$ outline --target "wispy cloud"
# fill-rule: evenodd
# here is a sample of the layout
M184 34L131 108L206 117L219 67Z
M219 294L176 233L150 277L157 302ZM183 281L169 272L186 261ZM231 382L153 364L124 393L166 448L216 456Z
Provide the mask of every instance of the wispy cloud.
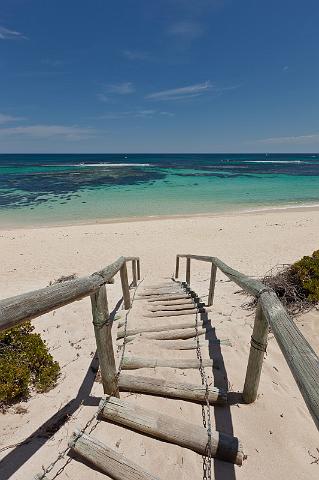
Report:
M138 109L134 110L118 112L109 112L97 118L105 120L110 120L123 119L132 117L135 118L139 118L150 119L157 116L165 116L172 117L175 115L172 112L160 111L153 109Z
M11 30L2 26L0 26L0 40L7 40L22 39L26 39L28 38L21 33L17 31Z
M210 81L205 82L196 84L177 88L160 91L149 94L144 98L155 100L175 100L187 98L191 98L195 96L199 96L206 93L212 89L212 85Z
M201 96L210 93L216 95L220 95L224 92L234 90L240 87L241 85L226 86L220 87L208 81L197 84L171 89L156 92L146 95L146 99L162 101L189 99Z
M25 119L22 117L17 117L0 113L0 125L6 124L11 122L15 122L20 121Z
M109 84L105 86L105 91L109 93L112 93L120 95L125 95L133 93L135 90L135 88L131 82L121 82L123 83L113 84Z
M149 59L149 55L147 52L138 50L124 50L122 53L126 58L132 61L139 60L145 60Z
M160 115L168 117L174 117L175 115L174 113L165 111L163 111L159 112Z
M109 98L106 94L102 93L98 93L97 96L98 100L100 100L100 101L105 103L109 102L110 99Z
M113 84L109 84L103 85L103 91L97 94L97 98L101 101L106 103L110 101L110 97L112 97L115 95L127 95L131 94L135 92L135 88L132 82L121 82L123 83Z
M174 36L179 37L186 38L191 40L199 37L203 35L204 31L203 27L200 23L192 21L186 20L185 21L181 21L174 23L168 28L167 33Z
M36 125L23 126L4 128L0 128L0 137L10 137L21 136L41 139L46 138L50 138L55 137L73 141L76 140L82 140L90 138L96 135L96 131L92 128L85 128L74 125L75 126L55 125L44 125L38 124Z
M319 133L313 133L315 134L310 134L294 136L272 137L264 139L260 139L253 143L266 144L272 145L277 144L304 144L308 143L319 142Z

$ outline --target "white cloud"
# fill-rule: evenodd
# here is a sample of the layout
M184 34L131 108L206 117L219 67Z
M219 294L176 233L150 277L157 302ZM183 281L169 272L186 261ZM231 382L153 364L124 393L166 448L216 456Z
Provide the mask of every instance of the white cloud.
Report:
M157 113L156 110L146 109L144 110L138 110L135 112L135 116L140 117L148 117L153 116Z
M177 37L179 36L185 38L193 39L202 36L204 32L204 30L201 24L196 22L190 21L180 21L175 23L170 26L167 32L168 34L173 35Z
M213 84L209 80L201 83L183 87L156 92L146 95L145 99L156 100L173 100L188 99L201 96L202 95L210 93L215 95L220 95L227 91L235 90L242 85L235 85L231 86L219 87Z
M37 125L23 126L4 128L0 128L0 137L7 137L22 136L39 139L44 138L59 137L68 140L81 140L89 138L95 135L96 131L91 128L84 128L77 126L51 125L43 125L39 124Z
M314 133L316 134L310 134L295 136L273 137L257 140L256 143L267 144L303 144L308 143L319 142L319 133Z
M160 111L162 112L159 112L159 114L164 116L171 117L175 116L175 114L171 112L164 111Z
M106 120L111 120L129 118L131 117L136 118L145 118L150 119L156 116L163 115L169 116L171 117L175 115L173 114L175 113L158 111L153 109L138 109L134 110L117 112L112 112L106 113L106 114L99 117L99 119Z
M124 56L130 60L134 61L135 60L145 60L149 58L149 56L146 52L138 50L125 50L122 52Z
M149 94L144 98L155 100L175 100L179 99L190 98L204 94L211 90L213 86L209 80L205 82L201 83L183 87L165 90Z
M10 123L10 122L14 122L24 120L24 118L20 117L15 117L13 116L0 113L0 125Z
M114 84L110 84L105 86L105 91L109 93L112 93L120 95L125 95L133 93L136 90L131 82L121 82L123 83Z
M135 88L133 84L130 82L121 82L123 83L113 84L107 84L103 86L103 91L97 94L97 98L102 102L106 103L111 101L111 97L115 95L127 95L131 94L135 92Z
M8 29L4 27L0 26L0 40L6 40L21 39L25 39L28 37L25 37L22 33L12 30Z

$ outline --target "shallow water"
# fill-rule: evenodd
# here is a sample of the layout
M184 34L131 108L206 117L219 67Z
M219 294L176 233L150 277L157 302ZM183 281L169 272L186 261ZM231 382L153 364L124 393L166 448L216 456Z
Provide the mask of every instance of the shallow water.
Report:
M161 215L178 215L198 213L218 213L227 211L319 204L319 155L303 154L245 154L181 154L175 155L165 154L122 155L118 154L96 155L0 155L0 224L5 225L38 225L90 221L115 218Z

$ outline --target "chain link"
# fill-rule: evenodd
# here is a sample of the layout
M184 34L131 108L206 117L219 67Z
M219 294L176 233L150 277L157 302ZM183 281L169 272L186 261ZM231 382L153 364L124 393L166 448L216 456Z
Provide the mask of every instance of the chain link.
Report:
M196 354L199 361L199 370L201 378L201 382L205 389L205 404L202 404L202 419L204 428L207 430L207 442L205 450L205 454L202 456L203 462L203 480L211 480L211 459L212 455L211 446L211 431L212 433L211 424L210 408L209 395L209 388L206 373L203 365L202 352L201 354L199 331L199 323L198 319L201 308L198 304L199 300L198 298L198 302L192 297L194 304L196 308L195 320L196 346ZM183 287L188 294L190 289L190 288L187 284Z
M125 352L126 345L127 329L128 317L131 312L137 289L143 281L145 279L142 279L135 288L132 296L131 305L125 314L124 333L121 356L118 369L116 376L116 386L113 392L108 396L112 396L117 393L118 387L118 380L121 373ZM92 425L92 426L88 432L90 434L97 426L101 421L101 419L99 419L99 415L105 406L107 402L107 397L100 403L97 411L94 414L87 422L83 428L79 432L74 439L72 443L72 448L76 443L77 441L88 428ZM35 480L47 480L46 475L51 472L59 461L65 458L66 455L70 448L69 444L65 449L60 452L59 453L56 459L52 462L45 468L42 465L42 472L36 475ZM72 457L70 457L65 460L64 464L60 467L54 475L51 480L53 480L59 476L62 473L72 460ZM94 420L96 422L93 424Z

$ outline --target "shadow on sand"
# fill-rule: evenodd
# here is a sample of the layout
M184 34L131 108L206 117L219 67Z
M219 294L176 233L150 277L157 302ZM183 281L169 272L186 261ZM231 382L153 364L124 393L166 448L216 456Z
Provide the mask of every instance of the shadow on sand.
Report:
M61 408L27 438L25 439L1 460L0 473L1 480L9 480L15 472L35 454L70 418L82 404L87 405L94 405L98 404L98 398L89 396L91 392L99 366L97 352L95 352L82 383L75 398L71 400ZM113 322L116 313L119 309L124 299L120 299L110 314L110 318Z
M205 312L200 314L200 318L203 323L203 325L207 330L205 337L208 342L210 358L214 360L218 365L218 369L213 368L212 371L214 382L214 386L228 391L229 385L227 373L220 345L216 340L218 340L216 335L215 328L212 328L207 312ZM228 393L228 401L226 405L215 405L213 408L213 412L216 424L211 427L216 430L230 435L234 435L233 422L232 424L231 410L230 406L233 405L243 403L241 393L233 392ZM231 463L226 462L215 459L213 461L212 470L215 480L236 480L235 466Z

